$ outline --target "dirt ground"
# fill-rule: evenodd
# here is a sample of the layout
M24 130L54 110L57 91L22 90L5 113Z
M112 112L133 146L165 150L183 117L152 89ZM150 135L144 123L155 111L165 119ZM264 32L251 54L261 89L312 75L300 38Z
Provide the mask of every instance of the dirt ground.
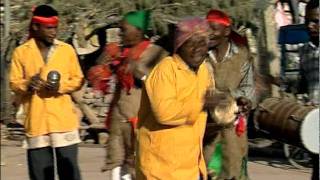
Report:
M253 157L249 157L249 172L251 180L310 180L311 173L311 169L297 169L290 165L286 160L282 158L269 156L268 157L258 156ZM7 144L1 146L1 156L4 161L5 165L1 166L1 180L27 180L28 178L26 159L25 150L20 145L14 144ZM80 146L79 155L79 160L81 169L82 179L85 180L109 180L108 173L101 173L100 170L103 164L105 151L103 147L97 146L91 145L93 146Z

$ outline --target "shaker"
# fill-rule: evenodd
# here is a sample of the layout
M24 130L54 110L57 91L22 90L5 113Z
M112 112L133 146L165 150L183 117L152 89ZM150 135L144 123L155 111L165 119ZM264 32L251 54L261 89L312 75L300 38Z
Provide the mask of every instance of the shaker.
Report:
M61 76L59 72L54 70L52 71L50 71L47 76L47 83L51 85L55 85L59 84Z

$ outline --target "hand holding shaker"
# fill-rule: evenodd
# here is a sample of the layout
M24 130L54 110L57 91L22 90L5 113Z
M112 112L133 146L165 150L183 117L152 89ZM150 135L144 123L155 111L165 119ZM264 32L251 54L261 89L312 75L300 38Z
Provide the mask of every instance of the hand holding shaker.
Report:
M61 75L60 74L58 71L52 70L54 71L50 71L47 76L47 87L49 90L56 91L59 89Z
M35 74L37 75L32 76L29 83L28 87L28 91L31 92L38 91L44 87L45 87L46 83L45 81L41 79L39 74Z

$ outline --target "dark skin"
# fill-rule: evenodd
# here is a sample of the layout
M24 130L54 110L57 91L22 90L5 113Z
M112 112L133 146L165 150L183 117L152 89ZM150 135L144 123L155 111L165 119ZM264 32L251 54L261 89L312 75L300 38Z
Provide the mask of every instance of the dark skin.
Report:
M311 39L310 39L313 44L317 46L319 46L319 8L314 8L316 9L307 9L306 11L305 22L309 32Z
M225 26L219 23L213 22L209 22L209 25L211 29L209 44L209 49L214 51L215 56L217 61L219 62L223 61L224 58L227 52L229 44L229 37L231 33L231 27L229 26ZM250 100L244 97L239 97L237 100L237 104L239 108L239 111L245 114L247 114L250 110L252 105ZM211 103L210 107L211 106L215 107L219 101L219 103L223 103L227 96L227 94L223 93L219 93L214 95L216 99L214 99L216 100L209 103Z
M208 46L208 42L207 37L199 34L195 34L189 39L178 49L177 53L182 59L189 67L192 71L197 72L200 66L204 61L207 56ZM213 94L213 91L209 90L208 90L204 98L204 104L203 109L212 108L216 105L218 101L221 97L216 94Z
M122 21L120 24L121 31L120 36L121 34L122 42L124 47L130 48L135 46L144 40L145 40L143 31L129 24L125 21ZM103 54L103 58L105 58L101 60L101 64L104 64L109 62L112 60L110 56L107 54Z
M227 27L218 23L213 22L209 22L209 23L211 30L210 36L209 49L213 50L213 51L218 62L221 62L226 53L228 49L229 40L229 36L231 32L231 28L229 27Z
M137 28L136 27L129 24L125 21L124 20L121 24L122 35L123 43L125 47L132 47L138 44L142 41L144 40L144 35L143 31Z
M215 106L224 104L227 106L229 104L228 97L229 95L226 93L217 93L212 90L208 89L205 95L205 102L203 108L203 109L208 110L217 107Z
M57 35L57 25L52 25L36 24L32 24L32 30L33 36L41 54L44 61L46 59L48 52L54 41ZM57 92L59 88L59 84L53 85L46 82L45 80L41 79L39 74L37 74L31 77L28 89L30 91L35 91L46 90L50 92Z
M143 31L130 24L125 21L122 21L121 25L122 35L123 44L125 47L132 48L140 43L145 40L144 33ZM126 71L129 72L133 73L134 76L139 79L143 77L145 74L142 72L138 71L137 67L138 65L136 61L129 60L129 63L127 67Z
M199 67L204 61L207 55L208 47L207 49L207 44L208 42L206 37L198 34L195 34L190 38L178 49L177 53L189 67L189 68L195 72L197 72Z

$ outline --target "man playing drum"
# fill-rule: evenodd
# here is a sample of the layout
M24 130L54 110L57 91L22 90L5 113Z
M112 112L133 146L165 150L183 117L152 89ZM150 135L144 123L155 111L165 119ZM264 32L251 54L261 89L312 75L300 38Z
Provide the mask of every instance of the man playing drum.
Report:
M246 165L247 163L247 150L246 115L251 108L251 100L253 100L254 94L253 65L248 48L241 42L233 40L234 35L240 36L231 30L231 19L224 12L217 10L211 10L207 16L207 21L208 21L212 31L210 38L209 51L209 59L208 66L212 71L217 91L227 94L237 101L238 106L242 116L238 117L236 122L234 117L230 120L228 122L216 136L210 138L204 148L205 158L209 167L209 173L219 179L247 179ZM213 121L217 122L217 121L212 112L210 110Z
M319 0L310 0L306 7L305 22L308 29L310 37L310 41L304 45L301 49L300 54L301 54L300 59L301 72L302 80L301 82L306 83L306 90L310 100L310 103L314 105L319 105L319 89L320 91L319 84ZM312 154L313 164L313 170L312 179L319 179L319 154Z

